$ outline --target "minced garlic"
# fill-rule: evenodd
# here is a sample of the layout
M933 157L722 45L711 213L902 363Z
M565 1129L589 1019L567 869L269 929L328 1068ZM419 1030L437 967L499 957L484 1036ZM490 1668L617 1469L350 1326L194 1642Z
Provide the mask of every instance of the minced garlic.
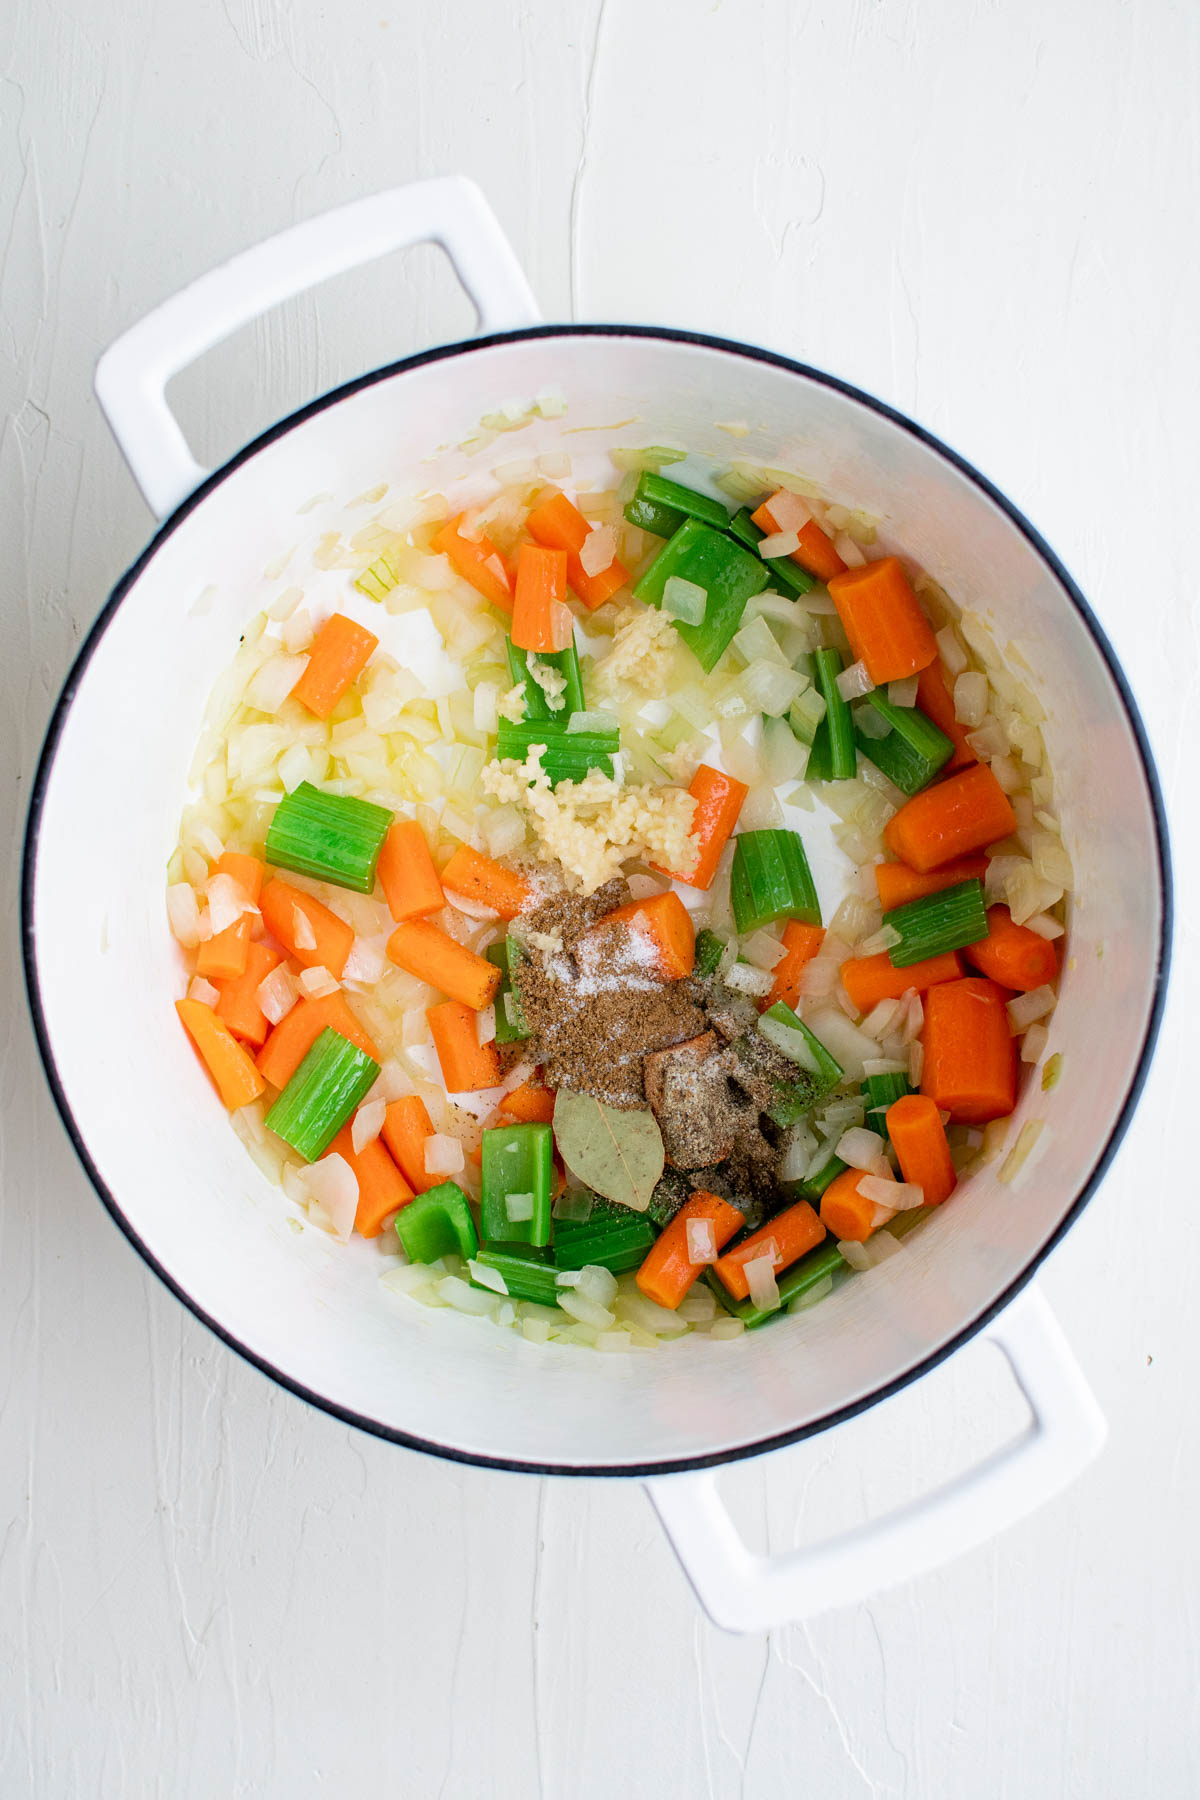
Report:
M675 651L679 641L670 616L649 606L630 607L618 616L611 651L596 664L595 675L602 688L622 681L647 694L661 695L668 684Z
M542 853L562 864L569 885L588 895L619 873L625 860L638 855L670 869L693 866L699 847L691 832L696 806L695 798L678 788L622 784L594 768L579 782L563 781L554 789L541 766L542 746L532 746L523 764L514 760L492 761L482 770L483 791L526 810Z
M525 719L525 681L517 684L501 697L497 704L498 716L514 723L522 723Z
M535 654L529 654L527 661L528 673L544 695L551 714L562 711L566 703L564 697L568 679L561 671L543 662Z

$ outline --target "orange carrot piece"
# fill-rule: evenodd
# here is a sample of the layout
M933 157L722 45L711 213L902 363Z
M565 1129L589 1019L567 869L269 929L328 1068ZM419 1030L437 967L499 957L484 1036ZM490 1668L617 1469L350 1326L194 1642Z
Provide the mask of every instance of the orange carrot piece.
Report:
M885 911L973 878L985 879L988 859L984 855L962 858L927 873L920 873L901 862L875 864L875 873L880 902Z
M417 1193L425 1192L443 1179L442 1175L426 1173L424 1159L424 1149L427 1139L434 1134L433 1126L423 1101L415 1094L400 1097L388 1104L382 1134L383 1140L409 1186Z
M458 574L478 591L492 605L510 618L513 610L513 582L511 572L493 543L485 534L476 539L463 536L460 528L465 514L459 514L440 528L433 540L434 549L447 555Z
M329 1026L377 1061L381 1061L380 1053L351 1010L342 993L338 991L332 994L301 999L271 1031L257 1059L258 1072L274 1087L282 1089L300 1064L322 1030Z
M384 1219L414 1199L412 1189L392 1159L380 1138L369 1141L358 1153L353 1149L352 1122L348 1121L331 1142L328 1153L341 1154L358 1180L359 1195L354 1228L365 1238L379 1237Z
M989 979L970 977L933 987L926 996L922 1038L924 1053L921 1091L955 1119L972 1125L1011 1114L1015 1103L1017 1051L1005 1009L1008 994Z
M524 1083L512 1091L500 1102L499 1111L520 1122L553 1123L556 1090Z
M916 674L938 656L934 634L898 558L891 556L847 570L829 581L828 587L856 659L862 661L876 686Z
M975 763L978 759L967 741L967 728L958 721L955 714L953 698L946 682L942 662L935 660L922 669L918 675L917 706L954 745L954 753L939 773L944 777Z
M882 1000L899 998L911 989L921 993L937 984L960 979L965 971L958 951L951 951L928 958L903 968L894 968L886 952L866 957L849 959L841 966L841 979L849 998L860 1013L867 1013Z
M291 692L291 697L297 699L318 718L326 719L365 666L380 641L377 637L343 614L335 613L317 630L309 650L307 665Z
M986 764L976 764L922 791L907 801L885 825L884 840L891 852L922 874L1001 840L1016 829L1016 817L1007 796Z
M775 967L773 987L759 1009L764 1011L774 1004L782 1002L794 1010L798 1007L801 996L801 979L806 966L818 952L824 939L824 929L792 919L785 924L782 935L785 955Z
M851 1168L838 1175L825 1190L820 1203L820 1219L829 1232L840 1241L864 1242L874 1230L876 1204L859 1193L858 1185L866 1172Z
M397 922L439 911L445 903L442 886L423 830L415 820L401 820L390 826L378 859L377 872L389 910Z
M716 1261L715 1272L729 1292L738 1300L749 1297L749 1285L744 1271L746 1263L763 1254L765 1245L774 1244L773 1268L776 1273L797 1261L826 1237L826 1228L808 1201L801 1201L782 1212Z
M266 873L265 864L258 858L245 853L227 851L223 853L212 868L211 875L228 875L252 903L258 905Z
M714 877L721 854L731 834L749 790L746 785L706 765L700 764L687 791L697 802L692 829L699 842L697 861L687 873L662 869L660 865L652 865L673 878L701 890L708 889Z
M957 1177L938 1107L927 1095L913 1094L898 1099L888 1109L886 1116L887 1133L896 1153L904 1181L922 1187L925 1205L938 1205L944 1202L956 1186Z
M536 653L553 653L569 647L570 637L563 639L567 628L559 608L565 608L567 577L567 552L527 543L522 545L519 552L512 619L511 636L514 646Z
M697 1190L690 1195L658 1237L635 1274L635 1282L642 1293L665 1309L676 1310L705 1265L693 1262L689 1256L687 1220L711 1220L716 1247L719 1251L744 1223L744 1215L728 1202L705 1190Z
M178 1015L206 1066L224 1104L231 1110L247 1105L264 1092L264 1082L250 1056L212 1009L199 1001L182 999L175 1002Z
M196 974L211 980L235 978L245 970L251 935L251 916L243 914L233 923L209 939L201 942L197 949Z
M579 551L594 527L563 493L551 490L528 514L526 525L532 537L542 546L567 552L567 580L580 601L594 611L629 581L628 572L615 557L607 569L594 575L587 575L580 560Z
M811 519L798 533L800 547L791 553L791 558L821 581L827 581L845 570L846 565L837 551L832 539ZM769 534L779 530L769 500L759 507L751 517L759 529Z
M1002 986L1019 991L1029 991L1054 981L1058 973L1058 957L1054 942L1043 938L1025 926L1014 924L1007 906L997 905L987 910L988 937L963 950L966 960L982 974Z
M425 1010L432 1034L446 1088L449 1093L486 1089L499 1086L503 1077L494 1040L481 1045L478 1040L478 1013L468 1005L456 999L449 999Z
M455 940L427 920L416 919L400 924L388 940L387 953L390 959L408 973L439 989L451 998L476 1011L488 1006L493 1000L503 977L500 969Z
M658 951L659 971L665 980L678 979L691 973L695 962L695 931L690 915L677 894L670 890L643 900L628 903L603 916L597 928L602 929L613 923L622 922L647 937Z
M315 898L276 877L263 888L260 903L264 924L282 947L304 967L324 966L336 978L340 978L354 941L353 929ZM316 942L307 943L309 936Z
M529 903L532 891L525 877L464 844L460 844L443 869L441 879L444 887L493 910L503 919L510 920L522 912Z
M271 1027L258 1001L257 990L262 981L281 961L279 953L263 943L250 943L245 968L241 974L217 983L220 995L215 1011L235 1036L257 1048L262 1046Z

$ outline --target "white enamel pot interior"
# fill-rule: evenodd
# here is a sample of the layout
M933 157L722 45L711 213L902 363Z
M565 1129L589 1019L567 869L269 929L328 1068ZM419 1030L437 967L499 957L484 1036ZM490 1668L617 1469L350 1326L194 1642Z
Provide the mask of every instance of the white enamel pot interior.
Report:
M969 467L910 423L864 395L779 356L691 335L615 326L505 330L384 368L285 421L205 481L161 400L167 374L275 298L394 244L431 236L446 244L492 327L536 319L526 288L477 193L458 182L389 194L315 223L258 249L173 300L111 352L97 385L136 475L163 511L194 487L110 598L68 679L47 741L29 819L24 904L29 986L42 1053L62 1116L97 1191L138 1250L196 1314L273 1378L331 1412L401 1444L520 1471L644 1475L702 1600L723 1624L754 1627L851 1597L961 1549L1060 1488L1097 1449L1103 1426L1052 1320L1018 1292L1093 1189L1131 1112L1156 1026L1168 938L1166 848L1153 771L1131 698L1085 602L1029 525ZM535 1346L472 1319L423 1309L380 1290L376 1246L290 1230L280 1198L243 1153L173 1016L182 965L166 925L162 886L206 699L246 620L281 585L263 572L295 545L287 579L303 582L306 554L322 533L364 516L348 503L383 481L394 495L429 488L469 494L484 465L559 449L589 459L628 442L688 445L680 478L701 484L730 459L729 420L751 425L735 454L806 471L827 491L880 517L882 541L912 557L1024 659L1049 718L1044 730L1078 890L1053 1037L1064 1071L1053 1093L1027 1087L1018 1119L1045 1119L1044 1150L1023 1181L1004 1187L983 1170L879 1271L849 1281L813 1311L724 1345L692 1337L658 1354L606 1356ZM1027 1438L919 1508L841 1542L771 1560L744 1551L702 1471L827 1428L921 1373L983 1326L1002 1343L1033 1405ZM503 437L475 459L453 449L496 404L552 387L568 397L567 414Z

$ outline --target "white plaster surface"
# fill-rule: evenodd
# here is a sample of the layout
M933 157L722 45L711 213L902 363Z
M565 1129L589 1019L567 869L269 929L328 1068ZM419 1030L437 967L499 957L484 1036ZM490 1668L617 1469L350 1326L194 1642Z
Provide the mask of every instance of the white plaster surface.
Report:
M0 14L0 821L5 930L0 977L0 1796L208 1799L235 1795L585 1800L602 1795L913 1800L1190 1798L1199 1792L1200 1582L1195 1110L1197 652L1194 539L1197 457L1200 11L1168 0L854 0L821 6L778 0L474 0L453 10L426 0L12 0ZM484 185L549 316L670 322L771 344L873 389L960 448L1028 511L1090 595L1145 706L1174 820L1181 909L1173 1005L1140 1115L1104 1188L1048 1266L1043 1282L1111 1421L1107 1451L1070 1493L990 1546L924 1580L770 1637L727 1638L705 1623L636 1484L539 1482L435 1462L360 1436L275 1389L194 1322L137 1260L91 1193L56 1118L32 1048L17 953L16 901L23 812L45 721L83 632L151 526L90 396L93 361L112 337L191 276L293 220L397 181L462 170ZM337 379L470 326L470 314L437 253L425 250L342 281L271 316L179 380L174 396L199 453L211 458ZM896 1504L1000 1441L1021 1416L997 1358L977 1347L838 1435L739 1469L728 1484L748 1532L781 1545Z

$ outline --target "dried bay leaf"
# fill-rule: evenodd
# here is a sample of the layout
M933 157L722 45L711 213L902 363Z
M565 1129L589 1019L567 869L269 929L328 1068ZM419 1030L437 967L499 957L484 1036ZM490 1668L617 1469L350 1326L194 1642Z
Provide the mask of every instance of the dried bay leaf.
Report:
M645 1212L664 1167L664 1148L658 1124L649 1110L627 1111L611 1107L591 1096L560 1088L556 1097L553 1122L555 1141L564 1160L577 1179L598 1193L637 1212Z

